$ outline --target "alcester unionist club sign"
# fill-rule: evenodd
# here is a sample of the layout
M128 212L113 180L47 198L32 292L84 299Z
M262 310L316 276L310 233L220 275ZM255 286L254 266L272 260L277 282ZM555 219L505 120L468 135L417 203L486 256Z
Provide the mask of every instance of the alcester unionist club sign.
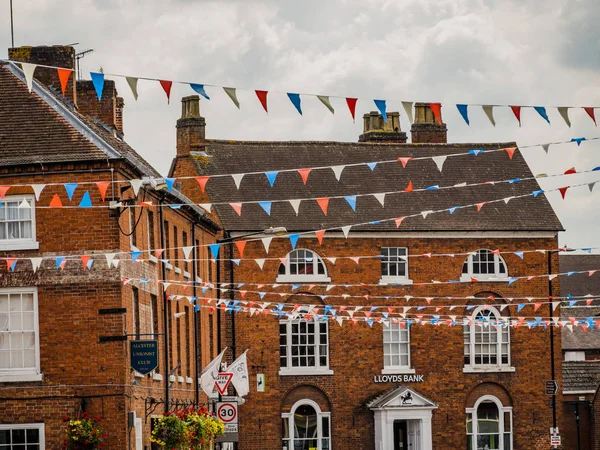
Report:
M401 383L420 382L424 382L424 375L406 374L398 375L375 375L373 379L374 383Z

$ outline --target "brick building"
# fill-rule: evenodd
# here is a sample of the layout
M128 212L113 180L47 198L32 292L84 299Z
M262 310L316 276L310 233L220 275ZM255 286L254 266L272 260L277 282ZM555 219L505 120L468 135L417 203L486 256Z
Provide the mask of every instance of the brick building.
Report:
M548 253L534 250L555 249L561 225L545 197L510 198L540 189L519 150L510 159L502 149L516 147L516 143L478 144L447 144L445 125L438 124L429 105L416 104L411 144L400 128L399 113L391 113L386 124L377 113L366 114L360 142L240 142L205 139L205 121L194 106L195 130L179 141L170 177L209 176L204 194L195 183L183 183L183 192L198 203L211 203L227 235L220 248L223 264L221 282L228 283L221 300L228 308L243 305L252 314L223 314L221 346L229 345L235 357L248 348L252 379L263 382L264 391L253 388L240 407L239 449L361 449L365 450L432 449L549 449L549 430L556 422L549 398L544 393L544 380L561 380L561 337L552 327L528 326L524 321L555 315L547 301L538 307L527 305L519 313L516 298L549 298L548 277L509 283L510 277L547 273ZM283 228L297 238L273 238L272 232ZM558 255L551 253L551 269L558 271ZM556 401L555 414L562 418L562 402ZM187 97L182 102L196 104L198 97ZM528 180L510 183L485 183L502 180ZM474 205L469 208L453 210L456 205ZM435 186L455 186L448 190L438 190ZM392 218L405 218L399 227ZM224 174L243 174L235 179ZM482 202L506 199L489 205ZM515 251L532 251L520 256Z
M215 241L220 226L176 188L169 190L161 176L123 140L123 100L118 96L113 82L106 81L101 102L88 81L74 83L73 72L63 98L56 69L37 67L32 93L28 92L24 74L16 63L0 63L0 301L0 447L4 449L61 449L63 441L63 416L75 417L84 411L102 417L110 449L149 449L151 416L177 404L206 400L197 388L197 373L215 354L215 318L204 310L197 312L191 302L170 300L159 280L184 282L210 279L212 268L199 259L207 260L206 245ZM74 68L73 47L23 47L9 50L11 60ZM130 369L128 339L158 339L159 366L144 377ZM63 183L78 183L69 194ZM186 259L182 249L192 247L191 256ZM127 278L149 281L128 284ZM94 207L85 207L87 195ZM136 414L135 420L127 422L131 412Z

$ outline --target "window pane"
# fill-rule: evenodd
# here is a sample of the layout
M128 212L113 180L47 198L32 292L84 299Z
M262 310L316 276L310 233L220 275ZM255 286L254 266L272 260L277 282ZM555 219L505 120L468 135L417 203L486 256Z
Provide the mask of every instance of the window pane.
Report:
M488 401L483 401L479 406L477 410L477 433L499 433L499 414L498 409L495 403Z

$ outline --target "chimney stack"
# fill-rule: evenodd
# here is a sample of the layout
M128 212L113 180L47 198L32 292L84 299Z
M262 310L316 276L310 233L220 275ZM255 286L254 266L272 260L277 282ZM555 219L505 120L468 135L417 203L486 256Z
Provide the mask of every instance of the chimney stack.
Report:
M189 156L191 151L199 151L203 149L205 140L205 132L206 122L204 118L200 116L200 99L198 95L193 95L182 98L182 114L176 125L177 131L177 156Z
M415 117L411 129L411 133L412 143L447 143L447 128L445 123L439 124L436 119L431 108L429 103L415 103ZM440 110L440 120L441 118L441 108Z
M363 115L364 126L363 133L359 137L359 142L383 142L406 143L407 139L406 133L400 131L400 116L399 112L391 112L387 113L387 122L384 121L382 115L372 110L371 112Z
M118 133L123 134L123 115L124 101L122 97L119 97L114 80L105 80L101 100L98 100L97 93L91 80L77 80L77 108L80 113L93 117L109 127L117 131Z

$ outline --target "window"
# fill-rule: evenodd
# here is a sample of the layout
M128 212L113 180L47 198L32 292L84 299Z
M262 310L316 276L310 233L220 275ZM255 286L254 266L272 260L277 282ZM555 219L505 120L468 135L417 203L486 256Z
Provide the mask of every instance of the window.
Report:
M473 277L479 280L496 280L505 281L508 277L506 265L503 259L498 253L494 253L490 250L486 249L480 249L470 254L465 261L463 265L461 280L468 281Z
M381 249L381 263L382 277L380 281L381 284L394 283L406 283L411 281L408 277L408 249L403 247L385 247Z
M155 240L154 219L154 215L152 211L148 210L147 213L148 236L148 247L147 247L149 251L155 249Z
M291 252L287 255L285 264L280 264L277 282L327 282L331 280L327 275L325 265L321 257L311 250L302 249L298 249Z
M130 215L129 213L130 223L130 242L131 246L137 248L137 238L136 234L137 225L135 215L135 208L131 206L129 208Z
M188 245L188 233L184 231L182 233L182 245L183 247L187 247ZM189 273L189 262L186 260L184 260L184 271L185 273ZM192 255L192 254L190 256L194 257Z
M200 241L196 239L195 244L195 250L194 257L196 260L195 264L196 274L195 272L196 281L201 282L202 277L201 276L201 262L199 254L200 255L201 255L200 248Z
M173 228L173 247L174 265L177 269L179 266L179 242L178 229L175 225Z
M191 366L191 354L190 341L191 337L190 330L190 307L186 306L184 307L185 315L180 319L185 321L184 325L185 327L185 337L184 335L185 343L185 355L187 372L186 373L189 377L192 373Z
M132 334L140 335L140 311L139 296L139 292L136 287L132 287Z
M171 257L171 247L169 223L165 219L164 224L164 231L165 247L164 252L165 250L165 256L168 261L170 261Z
M510 346L509 321L503 319L498 310L491 306L481 306L474 310L473 319L464 325L464 359L465 371L514 371L510 366Z
M155 334L152 338L154 340L158 340L159 326L159 319L158 300L157 296L153 294L150 294L151 304L151 315L152 333ZM157 373L160 373L160 364L154 371Z
M317 322L313 319L296 318L281 321L279 325L280 329L280 375L311 374L332 374L328 366L328 323L321 321ZM304 314L309 311L300 307L296 314Z
M414 372L411 368L410 357L410 332L409 327L405 324L395 323L383 327L384 368L383 373Z
M473 408L468 408L466 416L467 450L512 450L512 407L503 407L501 403L497 398L490 395L485 395L478 400Z
M182 347L181 324L182 316L177 315L175 319L176 323L176 349L177 357L178 373L180 376L183 372L183 366L181 353ZM180 314L180 306L179 302L176 302L176 314Z
M10 424L0 425L0 449L5 450L45 450L44 423L38 423L36 424Z
M282 414L282 446L283 450L307 450L311 449L326 450L331 450L330 412L322 412L318 405L314 402L310 400L299 400L292 408L290 412Z
M3 200L0 200L0 250L17 250L38 249L40 245L36 242L35 211L35 206L34 197L29 195L23 196L5 196Z
M21 381L34 381L41 380L42 376L40 372L37 288L10 288L8 289L0 289L0 382Z
M565 354L564 361L585 361L585 351L566 351Z

